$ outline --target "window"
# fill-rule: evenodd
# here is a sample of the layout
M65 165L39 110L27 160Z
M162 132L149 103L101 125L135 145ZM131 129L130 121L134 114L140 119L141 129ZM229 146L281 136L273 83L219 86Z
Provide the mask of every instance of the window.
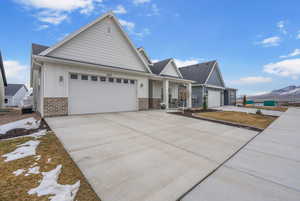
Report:
M124 79L123 82L124 83L128 84L126 83L128 83L128 79Z
M135 84L135 80L130 80L130 84Z
M81 80L88 80L88 75L81 75Z
M98 77L96 76L91 76L91 80L93 81L97 81L98 79Z
M118 78L116 80L117 83L121 83L122 81L122 79Z
M106 80L106 77L100 77L100 81L103 82L107 81Z
M110 82L114 82L114 78L111 78L110 76L109 81Z
M76 74L71 74L70 77L72 79L78 79L78 75Z
M8 99L6 97L5 99L5 103L7 104L8 103Z

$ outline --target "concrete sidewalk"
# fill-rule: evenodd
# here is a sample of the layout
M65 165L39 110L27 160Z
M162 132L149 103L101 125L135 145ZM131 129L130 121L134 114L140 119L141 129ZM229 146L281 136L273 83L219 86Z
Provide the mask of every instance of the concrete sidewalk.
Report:
M187 201L221 201L226 200L235 201L272 201L276 200L281 201L300 201L300 126L299 122L300 116L300 109L291 108L281 116L237 154L210 176L184 197L182 200Z
M249 108L233 106L220 106L222 107L214 108L213 109L225 111L231 111L242 112L255 114L257 110L256 108ZM271 110L260 109L261 111L264 115L276 116L280 116L285 112Z

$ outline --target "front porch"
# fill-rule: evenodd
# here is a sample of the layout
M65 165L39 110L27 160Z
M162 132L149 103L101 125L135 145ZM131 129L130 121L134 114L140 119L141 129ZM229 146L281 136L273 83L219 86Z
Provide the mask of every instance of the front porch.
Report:
M189 81L178 79L170 79L164 78L166 79L158 80L152 80L154 79L149 80L149 109L166 109L187 108L191 108L192 106L192 99L191 97L192 93L192 89L191 82Z

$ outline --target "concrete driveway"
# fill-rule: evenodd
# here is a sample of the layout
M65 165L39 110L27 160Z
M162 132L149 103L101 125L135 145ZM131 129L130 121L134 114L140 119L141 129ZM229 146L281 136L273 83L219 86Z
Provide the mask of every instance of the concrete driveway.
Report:
M99 196L104 201L173 201L187 191L254 136L257 132L171 114L160 111L147 111L143 112L133 112L89 115L47 118L48 123L60 139Z

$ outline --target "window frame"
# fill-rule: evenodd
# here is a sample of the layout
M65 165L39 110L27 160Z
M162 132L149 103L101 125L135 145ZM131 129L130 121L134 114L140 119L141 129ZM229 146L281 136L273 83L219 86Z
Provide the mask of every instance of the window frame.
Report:
M114 83L115 79L113 77L109 77L108 80L109 83Z
M81 80L86 81L90 80L89 79L89 75L83 75L82 73L81 78ZM83 79L85 77L88 79Z
M77 80L78 80L78 74L74 73L70 73L70 79ZM75 76L77 78L72 77Z
M98 81L98 76L92 75L91 77L91 81L95 81L94 82ZM97 79L92 79L95 78Z

